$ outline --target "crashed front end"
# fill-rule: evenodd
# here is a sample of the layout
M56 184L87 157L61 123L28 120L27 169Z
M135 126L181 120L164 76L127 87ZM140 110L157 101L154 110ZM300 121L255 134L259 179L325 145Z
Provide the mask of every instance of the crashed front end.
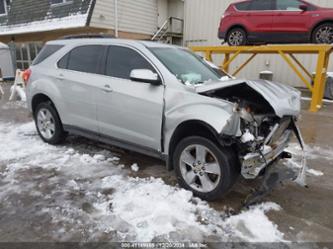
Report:
M238 153L241 164L241 173L244 178L249 179L257 178L265 168L282 158L290 158L291 155L284 150L288 147L292 133L295 134L303 149L303 141L296 123L301 107L300 93L296 90L290 87L267 81L239 81L235 80L219 86L211 83L200 88L199 92L204 95L216 98L233 103L234 107L234 113L228 121L221 134L220 142L224 145L234 147Z

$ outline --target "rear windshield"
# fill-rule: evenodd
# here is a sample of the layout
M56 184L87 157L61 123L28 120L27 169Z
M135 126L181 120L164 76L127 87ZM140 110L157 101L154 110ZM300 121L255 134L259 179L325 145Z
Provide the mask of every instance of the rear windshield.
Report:
M43 48L32 63L32 65L36 65L40 63L53 54L59 50L63 47L65 47L62 45L45 45Z

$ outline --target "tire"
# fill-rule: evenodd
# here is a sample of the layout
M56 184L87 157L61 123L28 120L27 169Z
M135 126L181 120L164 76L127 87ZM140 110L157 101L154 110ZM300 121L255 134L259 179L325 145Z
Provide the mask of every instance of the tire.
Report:
M51 102L44 102L39 104L35 110L34 115L35 124L39 135L43 141L50 144L55 145L59 144L64 141L66 134L63 129L61 121L57 112L55 108Z
M226 38L226 42L227 42L229 46L242 46L247 45L247 34L245 30L241 28L232 28L228 33Z
M321 25L320 25L314 29L312 36L312 43L319 44L333 44L333 23L325 23Z
M179 185L184 188L193 192L194 195L208 201L214 201L224 196L232 187L240 174L240 172L235 154L231 149L225 148L221 148L209 139L197 136L191 136L180 141L173 154L173 165L175 170ZM199 152L204 150L203 149L207 152L203 154Z

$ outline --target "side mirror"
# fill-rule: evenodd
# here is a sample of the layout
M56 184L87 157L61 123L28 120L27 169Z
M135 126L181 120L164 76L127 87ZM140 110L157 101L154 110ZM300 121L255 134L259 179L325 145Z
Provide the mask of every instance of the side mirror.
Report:
M149 83L153 85L161 85L161 80L157 74L148 69L135 69L131 71L130 75L130 79L134 81L146 83Z
M299 9L303 11L307 11L308 10L308 6L305 4L301 4L299 7Z

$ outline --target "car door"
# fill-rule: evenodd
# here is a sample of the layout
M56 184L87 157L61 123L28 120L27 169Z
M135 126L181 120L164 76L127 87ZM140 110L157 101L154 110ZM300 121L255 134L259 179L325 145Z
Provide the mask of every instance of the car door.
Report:
M301 1L297 0L276 0L276 11L273 19L273 23L272 30L276 33L280 33L282 38L283 34L285 34L285 38L289 39L294 37L295 38L299 37L300 33L305 33L309 32L309 25L311 12L310 9L310 5L308 11L304 11L300 9L300 5L305 5L305 3Z
M140 52L130 47L113 45L108 48L106 63L105 76L103 80L99 81L100 87L96 97L97 101L97 117L99 124L99 129L101 134L126 143L157 151L161 151L161 135L163 115L163 105L164 85L157 86L148 83L132 81L130 78L130 74L133 69L149 69L156 73L155 69L152 65Z
M96 78L101 68L101 63L107 48L107 46L95 45L85 45L83 46L75 47L58 62L58 67L57 78L65 110L65 121L64 125L68 125L85 130L98 133L98 128L96 114L96 105L94 97L94 93L97 89Z
M270 32L272 27L273 19L273 12L274 0L264 0L266 1L258 0L252 0L248 6L248 10L243 13L243 17L245 13L248 24L247 26L251 28L250 33L258 34L259 33L266 32Z

